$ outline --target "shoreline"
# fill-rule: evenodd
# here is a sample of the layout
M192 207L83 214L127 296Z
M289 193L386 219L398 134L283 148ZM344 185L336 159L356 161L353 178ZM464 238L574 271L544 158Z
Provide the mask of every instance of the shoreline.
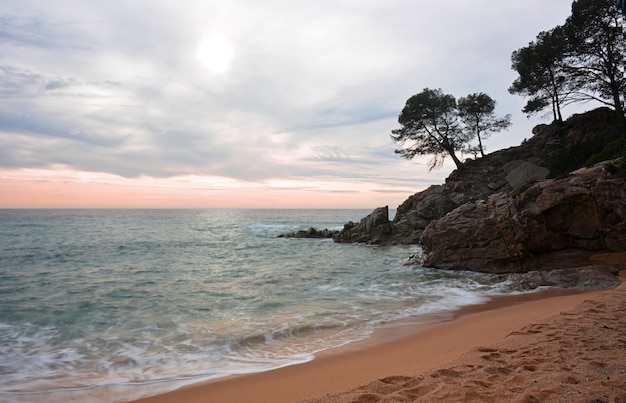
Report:
M317 401L349 401L345 395L349 391L373 381L391 376L410 377L417 373L439 367L473 351L478 347L501 342L521 329L573 310L585 302L624 291L626 272L620 272L621 285L614 289L594 290L549 290L528 294L496 297L486 303L466 307L454 312L411 319L382 325L366 340L317 354L313 361L259 373L229 376L194 384L169 392L137 400L144 403L223 401L233 402L262 401L272 402ZM612 263L619 265L624 261L624 254L607 256L604 260L618 259Z

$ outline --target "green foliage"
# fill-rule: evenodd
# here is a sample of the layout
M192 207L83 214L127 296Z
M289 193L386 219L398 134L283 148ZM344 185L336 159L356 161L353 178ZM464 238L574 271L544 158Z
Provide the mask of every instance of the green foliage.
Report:
M619 172L620 168L612 162L608 162L604 167L606 173L614 175L618 172Z
M555 102L551 103L548 99L535 96L527 101L527 103L522 110L522 112L530 116L543 110L549 106L553 104L553 115L555 116L555 120L562 120L562 115L560 115L560 104Z
M401 128L392 130L391 138L401 146L394 151L404 158L409 159L424 155L434 155L428 164L430 170L442 165L447 155L451 157L459 170L463 169L463 164L457 156L457 152L471 152L477 148L469 144L473 138L479 136L479 146L482 153L482 138L494 132L507 128L510 124L510 117L498 118L494 115L495 101L485 94L473 94L461 99L458 106L454 96L443 93L441 89L433 89L425 88L422 92L410 97L398 118Z
M528 114L539 112L551 105L554 119L561 121L561 107L574 102L585 102L593 100L614 108L620 129L626 133L626 119L624 115L624 99L626 95L626 23L623 0L575 0L572 5L572 13L563 24L549 31L540 33L534 42L512 53L512 67L519 75L508 91L530 98L523 111Z
M595 100L612 107L617 113L618 123L621 129L626 129L624 117L624 103L623 98L626 93L626 80L624 76L624 71L626 67L626 25L624 17L615 0L576 0L572 5L572 15L566 20L565 27L569 43L570 57L569 63L571 67L573 78L585 84L586 96L583 100Z
M511 115L508 114L501 118L496 116L495 111L496 101L483 92L468 95L459 99L458 104L459 115L465 126L464 129L469 138L475 136L478 141L478 150L484 158L484 151L483 140L489 137L491 133L501 131L507 129L511 124Z
M542 156L547 163L546 167L550 170L550 176L555 176L566 174L582 167L589 166L592 156L602 154L605 148L611 148L610 144L623 137L618 128L612 111L608 108L600 108L593 111L571 117L559 130L557 125L556 131L552 136L559 146L552 147L544 143L542 150L546 153ZM600 157L596 162L612 158L619 155L614 153L605 157Z
M458 122L456 110L456 100L452 95L444 94L440 88L436 90L425 88L422 92L411 97L407 100L406 104L398 118L401 128L393 130L391 136L394 141L402 145L395 152L408 160L419 155L434 155L428 165L431 170L442 165L446 155L449 154L459 169L462 165L455 152L462 150L466 141L463 137L463 133Z
M623 137L614 140L607 145L599 152L593 155L586 161L585 166L591 166L602 161L611 160L622 157L626 160L626 141Z
M527 46L512 53L512 67L519 75L509 89L510 94L518 94L530 98L522 111L530 116L551 106L554 121L562 121L561 107L572 101L573 95L577 89L577 83L566 79L568 72L564 62L567 49L567 43L563 27L557 27L549 31L540 33L537 37L535 42L532 42Z

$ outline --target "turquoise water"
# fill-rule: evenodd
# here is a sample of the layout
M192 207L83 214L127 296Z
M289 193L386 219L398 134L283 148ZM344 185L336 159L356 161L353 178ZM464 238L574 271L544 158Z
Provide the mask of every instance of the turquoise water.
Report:
M312 360L316 352L366 338L378 324L428 313L444 311L479 302L500 291L501 284L492 284L488 275L403 266L408 256L417 250L415 246L377 246L334 244L331 240L291 239L275 238L281 233L310 227L338 229L349 220L355 221L371 212L366 210L0 210L0 402L49 401L61 400L94 401L127 400L172 389L186 383L240 373L255 372Z

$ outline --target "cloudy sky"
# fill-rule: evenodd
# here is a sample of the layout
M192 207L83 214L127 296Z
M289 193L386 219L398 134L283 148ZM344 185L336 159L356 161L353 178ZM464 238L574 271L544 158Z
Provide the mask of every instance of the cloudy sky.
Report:
M395 155L390 133L407 98L426 87L437 88L458 97L482 90L498 101L497 114L512 113L514 126L507 132L493 135L486 143L488 151L516 145L529 136L542 117L527 118L520 112L525 100L506 91L516 76L510 68L510 53L532 41L538 33L563 22L570 12L571 0L536 0L514 1L488 0L228 0L88 0L0 0L0 207L340 207L373 208L380 205L398 206L408 195L442 181L454 167L450 162L438 171L427 172L426 159L407 161Z

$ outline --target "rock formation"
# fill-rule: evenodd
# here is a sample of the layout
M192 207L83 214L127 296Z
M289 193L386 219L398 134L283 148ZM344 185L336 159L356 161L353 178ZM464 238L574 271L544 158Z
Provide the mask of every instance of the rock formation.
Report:
M494 273L524 273L509 275L516 287L524 285L528 288L553 285L565 287L602 287L616 284L614 275L592 261L592 256L605 251L626 251L626 169L606 169L603 163L590 168L579 169L587 159L621 135L614 122L613 112L606 107L574 116L565 122L535 126L532 138L523 142L520 146L497 151L479 159L466 161L463 171L454 171L442 185L436 185L411 196L398 207L394 221L389 221L386 207L377 209L359 223L349 223L332 238L337 242L362 242L382 244L421 244L425 252L411 261L427 266L448 269L464 269Z
M340 243L371 243L373 244L388 243L391 239L393 235L391 223L389 219L388 206L377 208L370 214L357 223L351 221L345 224L343 229L338 233L333 236L334 241Z
M444 184L432 186L411 196L398 207L394 220L383 228L376 228L376 234L367 233L372 227L352 223L348 223L341 232L332 238L337 242L364 242L390 244L415 244L420 242L420 237L427 226L433 221L468 203L478 203L478 206L467 206L466 209L478 208L494 194L518 191L539 180L565 174L581 166L590 156L599 151L612 140L621 135L615 124L613 111L608 108L600 108L583 114L574 115L565 122L536 126L533 131L533 137L525 141L519 146L497 151L479 159L465 161L463 171L453 171Z
M428 252L424 265L450 269L466 269L496 273L511 272L524 272L534 269L538 263L536 258L549 253L555 259L562 251L562 258L557 260L557 265L570 264L577 260L579 266L592 251L626 251L626 172L622 171L612 175L607 173L602 163L592 168L582 169L564 177L539 182L520 192L497 193L484 200L466 204L452 211L445 216L430 223L419 240ZM546 261L540 265L546 267Z
M532 137L519 146L497 151L479 159L465 161L463 170L453 171L444 184L432 186L411 196L399 206L393 221L388 220L388 207L379 207L358 223L350 222L332 236L335 242L360 242L376 244L419 244L423 246L425 258L414 259L427 266L449 269L464 269L494 273L522 273L566 268L567 271L547 276L543 273L528 275L518 283L549 285L558 277L561 283L585 284L584 274L597 267L589 258L602 251L626 251L626 161L621 169L606 169L602 164L586 169L578 169L593 155L601 151L608 144L622 135L616 127L613 110L600 108L583 114L574 115L565 122L535 126ZM600 278L596 284L607 284ZM577 281L570 279L578 273Z
M506 175L505 179L509 185L515 189L520 189L539 180L547 178L549 171L548 169L526 161L517 160L506 164L503 166L503 170Z
M293 232L289 232L278 235L277 238L332 238L339 231L325 229L321 230L316 229L312 227L307 230L301 230Z
M516 273L505 275L501 275L495 280L507 283L507 289L514 291L525 291L534 290L540 287L555 287L575 289L607 288L616 287L620 282L616 275L619 273L611 266L603 265L589 265L589 266L569 268L559 268L552 270L534 270L523 273Z

